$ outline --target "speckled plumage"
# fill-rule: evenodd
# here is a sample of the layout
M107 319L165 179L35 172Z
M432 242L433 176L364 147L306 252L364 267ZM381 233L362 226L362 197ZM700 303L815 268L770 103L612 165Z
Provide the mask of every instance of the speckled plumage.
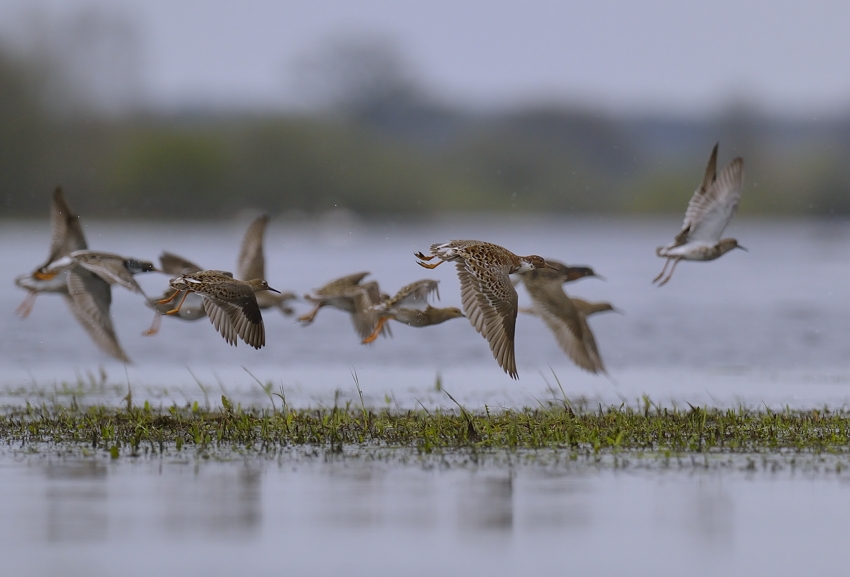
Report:
M158 304L164 304L174 299L181 292L199 294L203 299L204 309L211 322L229 344L236 346L237 335L247 344L257 349L262 348L265 344L265 332L261 313L254 292L262 290L276 291L269 287L265 280L259 279L244 281L234 279L232 273L214 270L207 270L193 273L187 273L169 281L175 292L170 299L163 299ZM167 314L176 314L182 306L182 301L174 308Z
M521 257L498 245L476 240L454 240L447 243L435 244L430 247L431 257L418 252L419 264L426 268L434 268L443 262L454 261L460 281L463 310L472 325L488 342L494 357L505 372L514 379L518 377L515 361L514 340L518 301L517 295L509 276L514 273L548 266L543 258L535 255ZM433 258L439 258L440 262L428 264Z

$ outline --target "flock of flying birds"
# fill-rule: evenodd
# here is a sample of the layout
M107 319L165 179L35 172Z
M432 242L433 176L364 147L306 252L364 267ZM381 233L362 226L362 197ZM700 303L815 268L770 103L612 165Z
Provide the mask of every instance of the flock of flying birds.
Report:
M460 282L463 311L453 307L437 308L428 303L432 295L438 297L437 280L421 279L402 288L392 297L381 292L376 281L362 282L369 273L361 272L337 279L303 297L314 306L310 312L298 318L305 326L311 323L320 309L329 306L348 312L363 343L372 343L379 335L390 336L389 319L419 328L464 316L487 341L499 366L512 378L517 378L514 348L515 325L519 311L538 315L555 335L558 345L579 367L595 374L606 370L586 318L592 314L615 309L608 303L592 303L566 296L562 284L596 274L590 267L569 266L534 255L519 256L500 246L478 240L455 240L430 246L430 254L416 253L419 265L432 270L444 262L454 262ZM206 316L227 342L234 346L239 338L257 350L266 344L261 309L277 308L287 315L294 313L288 302L298 297L292 293L280 293L265 282L263 239L268 216L256 218L245 234L238 262L238 279L230 272L203 269L191 261L165 251L160 257L160 269L146 261L88 249L78 217L69 207L60 188L55 190L51 207L52 232L49 259L31 273L18 276L14 282L29 293L17 312L26 318L38 293L61 293L74 316L103 351L120 361L129 361L116 336L110 314L112 284L145 295L133 275L157 271L172 276L169 289L159 298L144 298L156 315L146 335L157 334L163 315L191 321ZM657 255L666 259L663 270L652 282L666 285L680 260L711 261L739 246L736 240L720 238L738 205L743 185L743 159L735 158L718 176L716 169L718 145L714 146L702 182L689 202L682 229L671 244L657 249ZM520 309L515 284L523 282L534 305L529 309Z

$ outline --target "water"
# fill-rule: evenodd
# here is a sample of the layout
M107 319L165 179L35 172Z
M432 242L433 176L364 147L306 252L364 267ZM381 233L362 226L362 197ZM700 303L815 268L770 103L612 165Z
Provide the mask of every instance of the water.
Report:
M516 575L568 573L586 575L755 575L834 574L850 560L846 545L846 522L850 491L847 475L799 470L747 471L740 462L726 470L693 468L649 470L521 465L428 467L361 460L273 462L115 461L31 457L0 463L0 480L6 496L0 502L0 546L3 574L40 576L175 575L289 574L296 575Z
M268 281L276 288L302 293L342 274L368 269L389 293L419 277L439 278L443 306L459 306L458 282L450 265L429 272L416 266L413 252L452 238L483 238L515 250L593 266L608 282L586 279L566 287L576 297L610 301L626 313L599 315L590 320L612 379L585 374L569 364L540 320L521 316L517 328L518 382L503 375L484 341L463 318L420 330L393 324L394 337L363 347L343 313L325 309L308 328L274 312L266 313L267 348L228 347L205 319L191 323L165 319L158 337L141 337L152 317L137 295L114 290L113 316L123 346L135 363L125 367L101 354L55 296L40 296L31 317L22 321L12 311L24 294L11 281L45 259L46 223L4 223L0 229L0 351L0 402L11 405L44 398L63 401L62 383L97 381L104 370L108 387L88 386L83 402L119 403L130 384L135 403L147 398L160 405L198 400L216 405L221 392L240 402L266 406L272 403L244 368L282 392L293 406L318 406L357 398L355 376L369 406L454 406L435 386L436 379L468 408L533 406L552 395L556 374L567 395L605 403L634 402L645 393L658 403L805 407L850 405L850 302L847 298L850 225L840 222L736 220L729 232L751 252L735 251L712 263L682 263L670 284L660 289L649 284L663 264L652 252L678 230L678 221L524 218L504 220L454 218L430 224L359 223L347 220L272 223L267 236ZM566 462L557 452L549 464L528 464L515 455L475 465L361 457L328 459L322 455L210 462L188 452L184 458L110 460L100 453L86 457L44 450L33 456L8 446L0 456L0 549L3 574L55 575L288 573L298 575L549 574L556 570L588 575L725 575L834 573L849 562L844 533L850 502L848 475L827 458L768 456L780 464L764 466L762 457L719 457L706 468L687 459L668 468L655 459L644 467L634 456L629 467ZM210 268L232 269L246 221L220 225L86 222L90 247L152 259L162 250L175 251ZM137 278L151 295L165 290L166 278L151 274Z
M290 402L299 406L330 402L338 389L345 396L356 395L353 372L371 404L394 403L406 407L447 402L433 390L437 375L453 395L474 407L528 405L549 394L555 374L568 395L619 403L647 394L660 403L739 404L779 406L845 405L850 396L850 301L845 297L850 261L850 225L844 222L735 220L729 230L750 252L734 251L711 263L682 263L669 284L661 289L649 283L664 264L653 252L677 231L678 221L525 218L453 218L430 224L360 223L348 220L272 223L266 239L267 275L273 287L302 293L344 274L368 269L388 293L419 277L440 279L441 306L461 306L457 279L451 264L430 272L415 265L414 252L450 238L485 238L523 254L537 253L573 264L589 264L609 280L585 279L567 286L569 293L590 300L609 300L626 314L605 313L590 319L612 379L589 375L571 366L540 319L522 315L517 324L516 352L520 381L514 382L499 370L485 342L463 318L419 330L392 322L395 337L361 346L344 312L323 309L308 328L273 311L266 313L267 347L261 350L228 346L204 318L193 323L165 319L158 337L141 337L153 317L138 295L114 289L113 318L122 343L134 363L125 368L99 351L71 317L60 297L40 296L30 317L21 321L12 311L25 294L11 280L44 260L47 241L46 223L3 223L0 233L0 300L6 304L0 315L0 386L49 388L105 370L111 383L134 384L134 395L183 401L202 397L197 380L217 399L221 390L259 403L265 396L244 369L284 390ZM177 252L209 268L233 269L246 221L219 224L85 222L90 247L154 260L163 249ZM150 274L137 277L150 294L160 294L168 284L164 275ZM529 301L520 288L521 305ZM310 308L301 301L299 315Z

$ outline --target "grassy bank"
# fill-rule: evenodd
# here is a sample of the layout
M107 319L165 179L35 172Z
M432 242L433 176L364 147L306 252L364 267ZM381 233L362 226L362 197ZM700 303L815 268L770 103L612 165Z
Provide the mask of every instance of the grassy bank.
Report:
M286 448L313 447L332 452L353 448L402 448L424 454L470 450L519 450L558 449L578 457L632 452L669 454L758 453L768 452L850 454L850 411L817 410L772 412L768 410L693 408L684 411L654 406L648 399L642 407L578 407L568 402L520 410L487 410L472 412L465 409L405 411L348 406L321 409L243 408L222 397L222 409L203 409L196 404L162 408L125 406L121 408L101 406L87 407L48 405L7 408L0 417L0 442L19 448L67 445L109 453L113 457L143 455L171 455L182 452L216 453L221 451L258 454L273 453Z

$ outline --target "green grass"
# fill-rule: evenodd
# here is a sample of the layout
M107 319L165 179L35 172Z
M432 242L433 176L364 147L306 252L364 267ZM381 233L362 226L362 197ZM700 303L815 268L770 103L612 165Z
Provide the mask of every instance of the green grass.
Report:
M121 407L46 404L6 408L0 415L0 443L18 449L63 445L105 452L116 458L131 455L174 455L182 452L272 454L295 448L316 448L333 453L354 449L403 449L420 454L502 451L559 450L576 457L615 455L625 452L664 456L688 454L799 453L844 455L850 453L850 412L829 410L781 411L695 407L685 410L658 407L645 398L641 407L618 406L590 408L565 401L542 404L539 408L469 411L458 405L456 410L426 410L370 409L361 403L322 409L244 408L222 396L222 408L205 410L195 402L158 408L131 406L129 400Z

